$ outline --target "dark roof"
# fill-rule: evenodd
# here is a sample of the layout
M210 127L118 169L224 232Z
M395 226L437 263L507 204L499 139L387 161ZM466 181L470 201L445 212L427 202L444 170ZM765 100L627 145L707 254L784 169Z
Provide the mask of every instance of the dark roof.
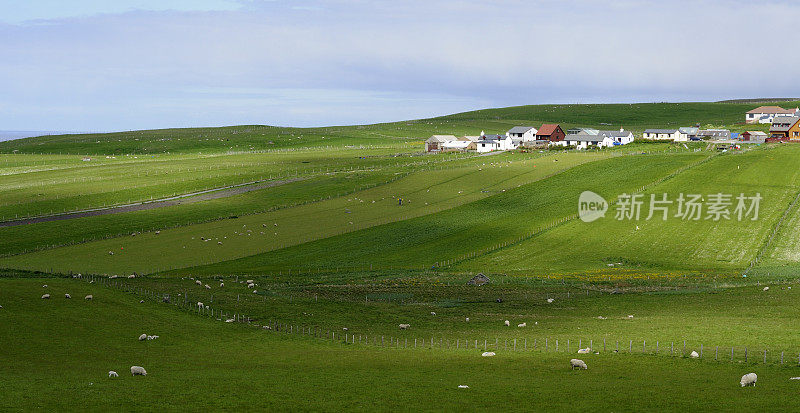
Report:
M564 140L569 141L592 142L599 142L603 141L607 137L611 136L600 135L576 134L568 135Z
M506 136L504 135L489 134L481 136L482 140L497 140L506 139Z
M546 136L552 135L559 128L559 124L543 124L541 128L538 130L537 135L541 135Z
M528 126L516 126L511 128L508 132L509 134L514 133L518 133L523 134L527 132L532 129L536 129L534 127Z
M800 122L800 117L796 116L779 116L774 118L772 125L770 129L771 132L786 132L794 126L799 120Z

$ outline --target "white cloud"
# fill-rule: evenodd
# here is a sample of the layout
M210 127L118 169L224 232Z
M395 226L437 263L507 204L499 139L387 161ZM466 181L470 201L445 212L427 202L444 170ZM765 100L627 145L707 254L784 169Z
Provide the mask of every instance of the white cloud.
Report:
M774 60L775 46L794 42L794 18L800 11L800 5L786 1L754 3L742 0L718 1L652 1L636 0L598 1L512 0L491 2L409 1L251 1L238 2L241 9L218 11L140 11L52 20L49 25L0 25L0 74L1 102L28 108L30 113L0 114L0 123L39 117L59 122L47 127L59 129L103 129L182 125L199 119L194 114L212 112L217 123L311 124L365 122L426 116L482 106L556 102L615 102L708 99L800 94L792 67L798 67L800 56L790 53L781 56L781 65L764 64ZM176 107L147 110L150 102L169 102ZM48 116L57 113L72 113L82 124L72 125L70 115ZM277 93L268 105L262 93L247 90ZM41 125L19 124L14 129L41 129ZM742 29L769 26L769 33ZM235 108L227 119L225 108ZM334 104L346 95L346 104Z

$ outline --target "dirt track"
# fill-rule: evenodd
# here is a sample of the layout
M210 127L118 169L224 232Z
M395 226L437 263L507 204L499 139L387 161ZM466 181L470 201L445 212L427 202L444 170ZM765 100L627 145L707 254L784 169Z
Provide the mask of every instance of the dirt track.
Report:
M87 217L122 213L146 210L193 203L210 200L224 198L249 192L299 181L306 178L293 178L285 180L256 183L248 183L191 193L163 199L118 206L105 208L79 211L55 215L45 216L0 222L0 227L7 227L54 221L73 219Z

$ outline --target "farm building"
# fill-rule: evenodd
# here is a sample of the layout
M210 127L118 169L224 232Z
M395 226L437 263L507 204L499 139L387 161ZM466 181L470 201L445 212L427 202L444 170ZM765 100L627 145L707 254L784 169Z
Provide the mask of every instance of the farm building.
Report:
M543 124L536 134L536 140L546 140L552 143L563 142L564 138L566 135L562 129L559 124Z
M742 133L741 134L741 141L745 142L756 143L764 143L768 136L766 133L759 131L747 131Z
M779 116L774 118L770 130L770 138L784 140L793 140L800 141L800 116Z
M698 127L680 127L679 130L681 134L685 134L690 141L692 138L696 138L698 137L699 129Z
M719 140L727 140L731 138L731 131L724 129L710 129L706 130L700 130L697 135L699 137L704 139Z
M670 140L678 142L683 141L688 141L688 135L682 132L678 129L646 129L643 134L643 139L658 140Z
M441 151L446 151L450 152L455 151L465 151L469 149L469 145L473 143L467 140L455 139L457 140L452 140L445 142L441 144Z
M794 116L800 114L800 108L790 109L785 109L775 106L762 106L746 112L746 123L750 124L757 123L771 123L776 116Z
M465 141L469 142L465 150L477 150L477 143L480 139L482 137L478 136L462 136L464 137L460 137L457 139L461 141Z
M426 147L426 152L442 151L442 146L445 142L452 141L457 139L454 135L434 135L425 141Z
M533 127L529 126L516 126L507 131L506 136L511 138L515 146L520 146L525 144L529 142L534 142L536 138L537 129Z
M477 143L477 152L484 153L499 150L504 151L514 149L513 142L510 137L503 135L492 135L494 134L487 135L482 132L481 139Z
M567 131L567 135L583 134L590 135L596 135L600 132L598 129L586 128L572 128Z

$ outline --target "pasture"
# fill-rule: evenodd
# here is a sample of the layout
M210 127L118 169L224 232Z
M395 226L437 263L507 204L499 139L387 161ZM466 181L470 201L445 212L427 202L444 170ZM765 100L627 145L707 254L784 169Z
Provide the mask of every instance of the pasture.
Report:
M565 410L600 411L793 410L800 374L800 345L793 328L798 317L800 245L795 234L800 226L800 147L773 143L723 151L707 141L682 144L640 142L604 150L522 150L491 154L422 152L423 140L432 134L502 133L512 126L558 121L564 129L576 126L609 129L692 126L764 130L764 126L739 124L750 103L623 104L619 105L544 105L484 110L427 119L370 125L305 128L243 126L52 136L0 143L0 243L0 374L5 382L1 410L335 410ZM650 197L699 194L704 201L718 193L760 195L759 219L686 220L676 216L674 203L667 219L647 219ZM153 209L41 222L19 220L164 200L178 195L181 201ZM578 198L583 191L593 191L611 203L604 218L588 223L578 219ZM619 195L639 194L645 202L639 219L616 219ZM207 190L222 191L236 184L254 190L203 201L193 193ZM758 386L740 388L741 375L757 372ZM584 358L590 369L571 371L569 359ZM484 286L467 285L480 272L492 280ZM131 377L131 365L146 367L147 377ZM138 341L142 333L160 336L155 340Z

